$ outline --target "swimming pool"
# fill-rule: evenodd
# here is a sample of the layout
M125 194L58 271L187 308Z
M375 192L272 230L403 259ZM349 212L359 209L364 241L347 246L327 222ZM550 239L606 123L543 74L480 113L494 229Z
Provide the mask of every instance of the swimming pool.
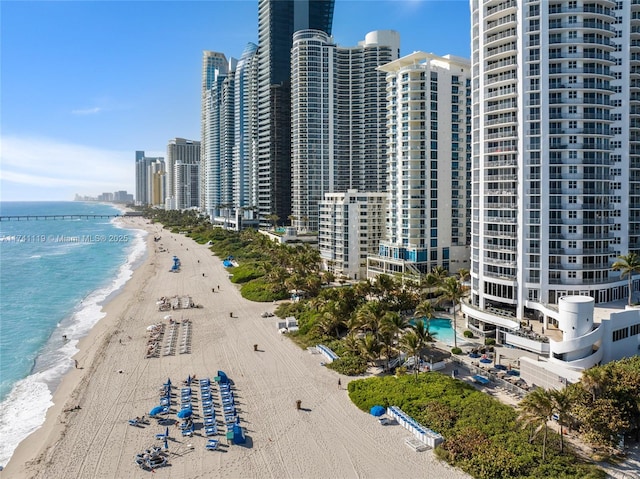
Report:
M454 334L452 324L452 320L444 318L432 318L429 322L429 329L430 333L434 334L436 340L444 343L452 347L454 343ZM426 318L421 318L425 321L426 321Z

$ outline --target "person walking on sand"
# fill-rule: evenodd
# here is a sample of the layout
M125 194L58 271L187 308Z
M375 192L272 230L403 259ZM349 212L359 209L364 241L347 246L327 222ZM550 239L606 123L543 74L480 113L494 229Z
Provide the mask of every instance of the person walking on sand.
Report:
M341 389L341 380L339 377L338 382L338 389Z

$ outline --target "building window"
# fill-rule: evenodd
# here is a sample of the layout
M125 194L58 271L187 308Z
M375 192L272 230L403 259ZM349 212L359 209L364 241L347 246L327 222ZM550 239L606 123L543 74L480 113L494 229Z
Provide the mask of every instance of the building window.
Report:
M624 328L613 331L613 342L614 342L627 338L629 335L629 329L627 328Z

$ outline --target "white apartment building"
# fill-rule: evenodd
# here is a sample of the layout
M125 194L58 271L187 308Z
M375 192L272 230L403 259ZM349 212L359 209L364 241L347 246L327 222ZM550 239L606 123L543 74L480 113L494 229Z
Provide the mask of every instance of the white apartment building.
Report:
M175 138L169 141L167 148L167 160L166 162L167 172L170 172L171 180L167 180L167 186L172 185L172 191L168 191L165 206L166 209L177 209L181 210L199 206L200 183L199 179L200 159L200 142L181 138Z
M605 360L608 348L616 347L616 327L613 313L607 326L593 326L591 314L582 307L628 297L627 281L610 269L617 256L640 250L640 2L636 0L619 1L599 0L471 0L472 20L472 194L471 297L462 307L470 329L545 355L566 368L577 370ZM545 327L562 331L563 337L559 344L522 343L517 337L523 320L540 319ZM624 323L636 354L640 339L638 327L632 327L640 311L625 312Z
M417 277L429 272L434 266L441 266L452 272L469 267L468 226L467 200L468 196L467 166L469 159L469 133L470 61L448 55L443 57L421 52L415 52L380 67L386 75L388 168L387 191L389 195L386 238L380 244L378 254L369 257L367 277L372 278L379 274L399 274Z
M212 87L221 81L219 80L227 76L229 63L224 53L206 50L203 53L201 87L201 157L199 162L200 166L200 185L199 202L201 211L209 214L211 209L217 204L212 198L210 177L215 174L212 170L212 163L217 160L212 159L213 152L211 150L214 138L219 132L219 118L212 118L212 97L217 94L212 92ZM173 185L168 185L169 191L173 191Z
M326 193L323 200L319 202L319 216L318 245L321 257L326 269L337 275L342 275L357 280L366 278L366 267L368 255L376 253L380 240L384 237L387 200L387 193L365 192L354 190L341 193Z
M369 32L356 47L338 47L327 33L317 30L302 30L294 33L291 57L291 131L292 139L291 182L291 207L295 226L299 229L318 230L318 207L325 193L342 192L349 190L384 192L386 185L386 119L385 74L377 68L399 56L399 33L390 30Z

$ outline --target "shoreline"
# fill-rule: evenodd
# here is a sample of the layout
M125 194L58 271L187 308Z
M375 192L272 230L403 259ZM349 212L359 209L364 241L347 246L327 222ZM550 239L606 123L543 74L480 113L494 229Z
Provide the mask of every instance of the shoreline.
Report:
M105 315L80 342L76 358L83 369L72 369L59 385L43 426L19 445L0 478L59 478L137 477L141 474L132 457L157 442L154 436L166 430L154 421L143 427L131 427L127 420L145 414L159 402L157 389L168 377L177 385L189 375L214 378L221 369L231 378L239 399L238 409L248 444L227 446L224 436L219 436L223 451L206 451L206 438L201 428L190 438L183 438L177 428L171 428L167 454L171 466L154 470L157 477L188 479L206 476L295 478L419 476L427 469L440 479L457 479L470 477L437 460L432 452L416 453L403 443L410 433L400 426L381 426L376 419L354 407L345 388L351 378L340 376L321 365L321 358L302 349L278 333L274 319L260 318L262 311L274 309L272 303L254 303L243 299L220 261L205 245L199 245L189 238L148 224L144 217L126 220L148 231L146 257L117 296L104 306ZM144 359L148 335L146 326L160 322L167 324L167 312L158 312L157 299L186 294L203 307L171 311L171 315L178 323L189 318L193 329L191 353ZM174 254L180 258L183 266L178 274L169 271ZM296 400L303 402L300 411L295 408ZM163 239L157 243L152 239L159 233ZM342 385L335 388L339 377Z
M70 368L61 378L52 394L52 405L47 410L44 422L34 431L20 442L14 451L9 461L0 472L0 478L7 469L11 472L19 464L24 465L34 460L43 449L50 447L56 437L63 435L65 429L63 417L65 407L81 394L81 386L88 381L91 370L90 366L94 363L99 351L92 351L89 347L103 342L107 337L110 329L118 325L113 322L110 313L112 303L117 303L120 297L126 294L130 284L144 267L149 257L150 239L147 233L142 239L146 244L144 253L131 264L132 273L125 283L107 295L100 305L100 312L104 314L83 337L79 339L75 346L78 351L70 358L78 362L79 368ZM131 224L126 220L120 220L120 227L148 232L141 224ZM85 369L81 361L85 362L89 367ZM115 304L113 308L115 312L119 306Z

